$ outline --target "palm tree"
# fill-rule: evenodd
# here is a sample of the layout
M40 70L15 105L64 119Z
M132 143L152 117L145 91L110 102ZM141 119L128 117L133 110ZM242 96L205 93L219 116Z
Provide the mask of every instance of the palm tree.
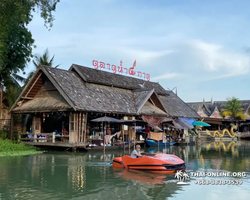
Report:
M181 170L177 171L175 174L175 178L176 178L180 181L182 181L183 173Z
M0 84L1 91L1 95L2 93L0 101L2 102L3 95L5 95L8 102L8 106L12 106L19 95L21 93L22 89L21 85L18 83L24 83L26 79L19 75L14 73L11 74L5 77L4 79Z
M243 108L241 108L241 102L237 99L239 98L232 97L227 99L227 103L225 105L226 108L224 110L223 108L221 114L223 118L228 116L234 120L235 120L239 119L244 120L246 119L246 115L244 114L243 113Z
M46 49L42 56L36 55L34 57L33 63L36 68L36 69L41 66L43 65L51 67L53 67L53 62L55 55L50 59L49 53L48 49ZM35 70L29 73L25 84L27 84L27 83L32 76L35 72L37 70ZM57 65L53 68L56 68L60 65Z

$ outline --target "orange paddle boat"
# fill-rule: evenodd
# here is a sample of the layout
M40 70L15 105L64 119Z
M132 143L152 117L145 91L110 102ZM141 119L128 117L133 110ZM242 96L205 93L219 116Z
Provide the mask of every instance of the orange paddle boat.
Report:
M133 158L127 155L125 155L121 157L115 157L113 160L112 164L113 168L121 168L137 170L141 170L155 173L168 174L173 174L177 171L181 170L184 171L186 170L186 166L184 161L178 157L174 155L168 154L164 154L162 153L158 154L142 153L143 157L139 158Z

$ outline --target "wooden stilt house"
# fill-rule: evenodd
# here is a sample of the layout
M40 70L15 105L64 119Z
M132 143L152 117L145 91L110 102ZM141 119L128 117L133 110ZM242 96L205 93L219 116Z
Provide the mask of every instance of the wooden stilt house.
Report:
M114 117L120 119L131 119L142 116L175 117L182 117L199 118L198 114L173 93L165 90L160 84L98 70L73 64L69 70L65 70L43 66L38 69L24 89L10 110L11 114L27 114L26 130L22 131L28 135L35 135L32 141L36 141L37 136L52 133L56 134L52 143L56 143L57 137L71 145L86 145L88 136L90 131L98 132L94 124L90 127L92 119L105 115ZM31 137L26 139L31 142ZM124 129L125 134L129 130ZM57 133L61 133L61 139ZM48 143L47 138L43 139Z

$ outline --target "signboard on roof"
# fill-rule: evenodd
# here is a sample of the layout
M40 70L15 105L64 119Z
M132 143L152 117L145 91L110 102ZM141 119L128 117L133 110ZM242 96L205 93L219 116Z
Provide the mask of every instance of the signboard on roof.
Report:
M109 70L116 74L124 74L138 77L139 78L143 78L145 80L150 81L150 74L139 71L134 71L134 70L136 66L136 59L134 62L132 67L128 68L121 66L123 65L123 61L121 59L119 66L107 63L105 63L101 61L93 60L92 63L95 69L104 69Z

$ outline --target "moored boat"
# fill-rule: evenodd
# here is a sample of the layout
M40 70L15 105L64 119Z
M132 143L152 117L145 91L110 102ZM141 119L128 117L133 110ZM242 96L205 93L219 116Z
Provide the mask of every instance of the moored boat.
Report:
M127 155L125 155L121 157L115 157L113 161L112 166L115 168L123 168L137 170L141 170L156 173L168 174L172 174L176 172L177 171L181 170L185 171L186 167L185 162L177 156L169 154L155 154L143 153L144 156L140 158L133 158Z
M147 146L153 147L160 146L168 146L173 145L177 142L165 142L167 143L160 142L156 142L152 140L147 140L145 141Z

